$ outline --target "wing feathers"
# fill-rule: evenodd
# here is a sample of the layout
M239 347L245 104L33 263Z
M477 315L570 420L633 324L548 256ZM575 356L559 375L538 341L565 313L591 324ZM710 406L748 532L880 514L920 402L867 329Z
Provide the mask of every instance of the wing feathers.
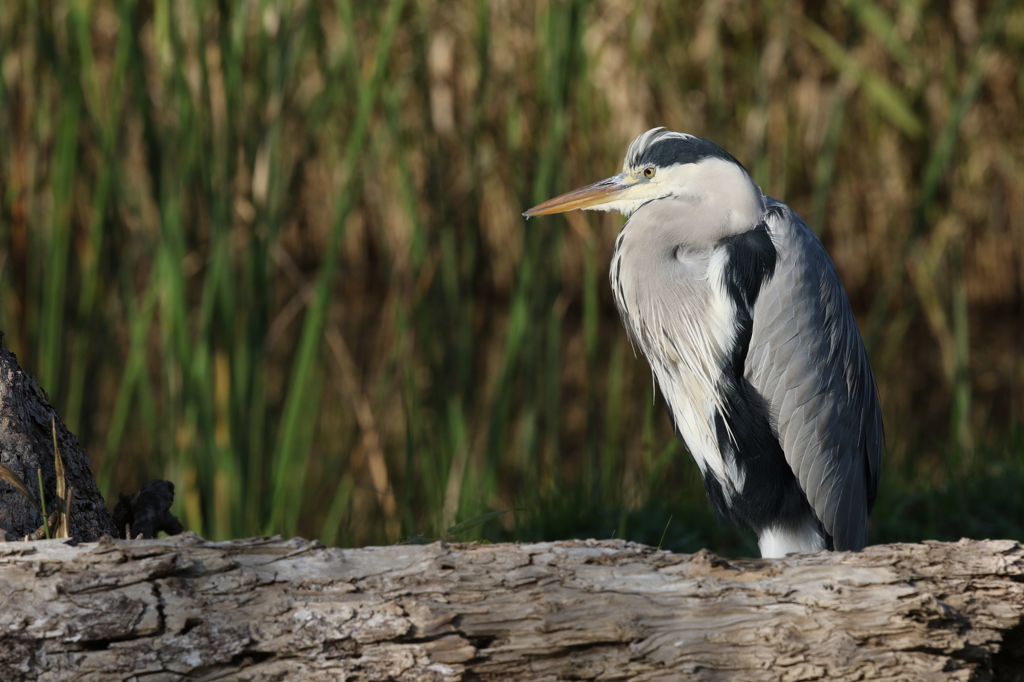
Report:
M774 277L765 285L755 306L753 330L745 373L749 381L769 403L785 455L823 528L832 536L835 549L859 549L867 543L867 518L877 490L883 439L880 410L874 381L855 321L832 264L819 241L794 212L771 199L768 224L781 255Z

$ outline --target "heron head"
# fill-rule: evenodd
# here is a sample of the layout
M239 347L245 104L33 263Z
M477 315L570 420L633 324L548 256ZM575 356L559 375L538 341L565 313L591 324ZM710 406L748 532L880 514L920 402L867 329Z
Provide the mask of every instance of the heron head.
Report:
M628 217L649 202L661 199L676 198L686 201L735 207L747 212L747 208L756 211L763 207L761 194L741 164L727 152L709 140L684 133L671 132L658 126L642 134L631 143L624 160L622 173L577 189L544 202L524 212L525 217L554 214L579 209L586 210L617 211Z

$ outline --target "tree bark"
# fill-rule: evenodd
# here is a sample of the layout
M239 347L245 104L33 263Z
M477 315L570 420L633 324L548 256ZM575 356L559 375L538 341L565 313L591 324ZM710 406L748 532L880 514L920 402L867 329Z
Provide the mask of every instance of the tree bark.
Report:
M20 477L35 501L39 501L38 469L42 469L48 516L57 508L57 494L53 429L56 424L57 441L64 465L67 486L73 489L71 496L70 536L80 541L115 535L115 529L89 467L89 460L73 435L64 425L33 377L23 370L12 353L0 347L0 462ZM31 535L42 526L43 520L33 503L6 481L0 481L0 540Z
M57 540L0 544L0 680L136 679L469 680L1023 680L1024 549L1013 541L974 541L876 546L859 553L824 553L778 560L723 560L707 552L683 556L621 541L581 541L509 545L413 545L341 550L302 540L252 539L213 544L189 535L142 541L104 539L89 545Z

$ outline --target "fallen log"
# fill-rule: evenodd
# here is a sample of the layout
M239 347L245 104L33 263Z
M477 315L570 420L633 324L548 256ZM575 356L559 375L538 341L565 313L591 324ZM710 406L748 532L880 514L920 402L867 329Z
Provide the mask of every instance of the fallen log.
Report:
M722 559L706 551L684 556L622 541L576 541L532 544L456 545L441 543L353 549L328 549L313 541L260 538L215 543L188 534L155 540L43 541L0 544L0 680L126 679L479 680L1001 680L1020 679L1024 653L1024 549L1013 541L970 541L876 546L859 553L824 553L778 560Z

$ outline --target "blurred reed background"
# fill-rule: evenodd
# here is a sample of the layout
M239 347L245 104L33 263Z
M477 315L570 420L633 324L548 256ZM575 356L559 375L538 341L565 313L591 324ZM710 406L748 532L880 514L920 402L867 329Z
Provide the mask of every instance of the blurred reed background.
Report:
M1024 5L1008 1L845 0L837 3L480 0L133 2L126 0L29 0L0 7L0 331L87 449L107 499L157 476L173 480L184 525L213 539L265 533L300 534L343 546L422 539L621 537L677 549L754 553L753 539L712 519L695 466L674 438L645 361L634 356L614 310L605 274L621 217L594 213L524 223L520 211L554 194L616 172L629 140L654 124L713 138L743 162L766 193L787 201L819 232L840 271L869 347L885 410L888 444L873 541L1004 535L1024 540L1024 269Z

